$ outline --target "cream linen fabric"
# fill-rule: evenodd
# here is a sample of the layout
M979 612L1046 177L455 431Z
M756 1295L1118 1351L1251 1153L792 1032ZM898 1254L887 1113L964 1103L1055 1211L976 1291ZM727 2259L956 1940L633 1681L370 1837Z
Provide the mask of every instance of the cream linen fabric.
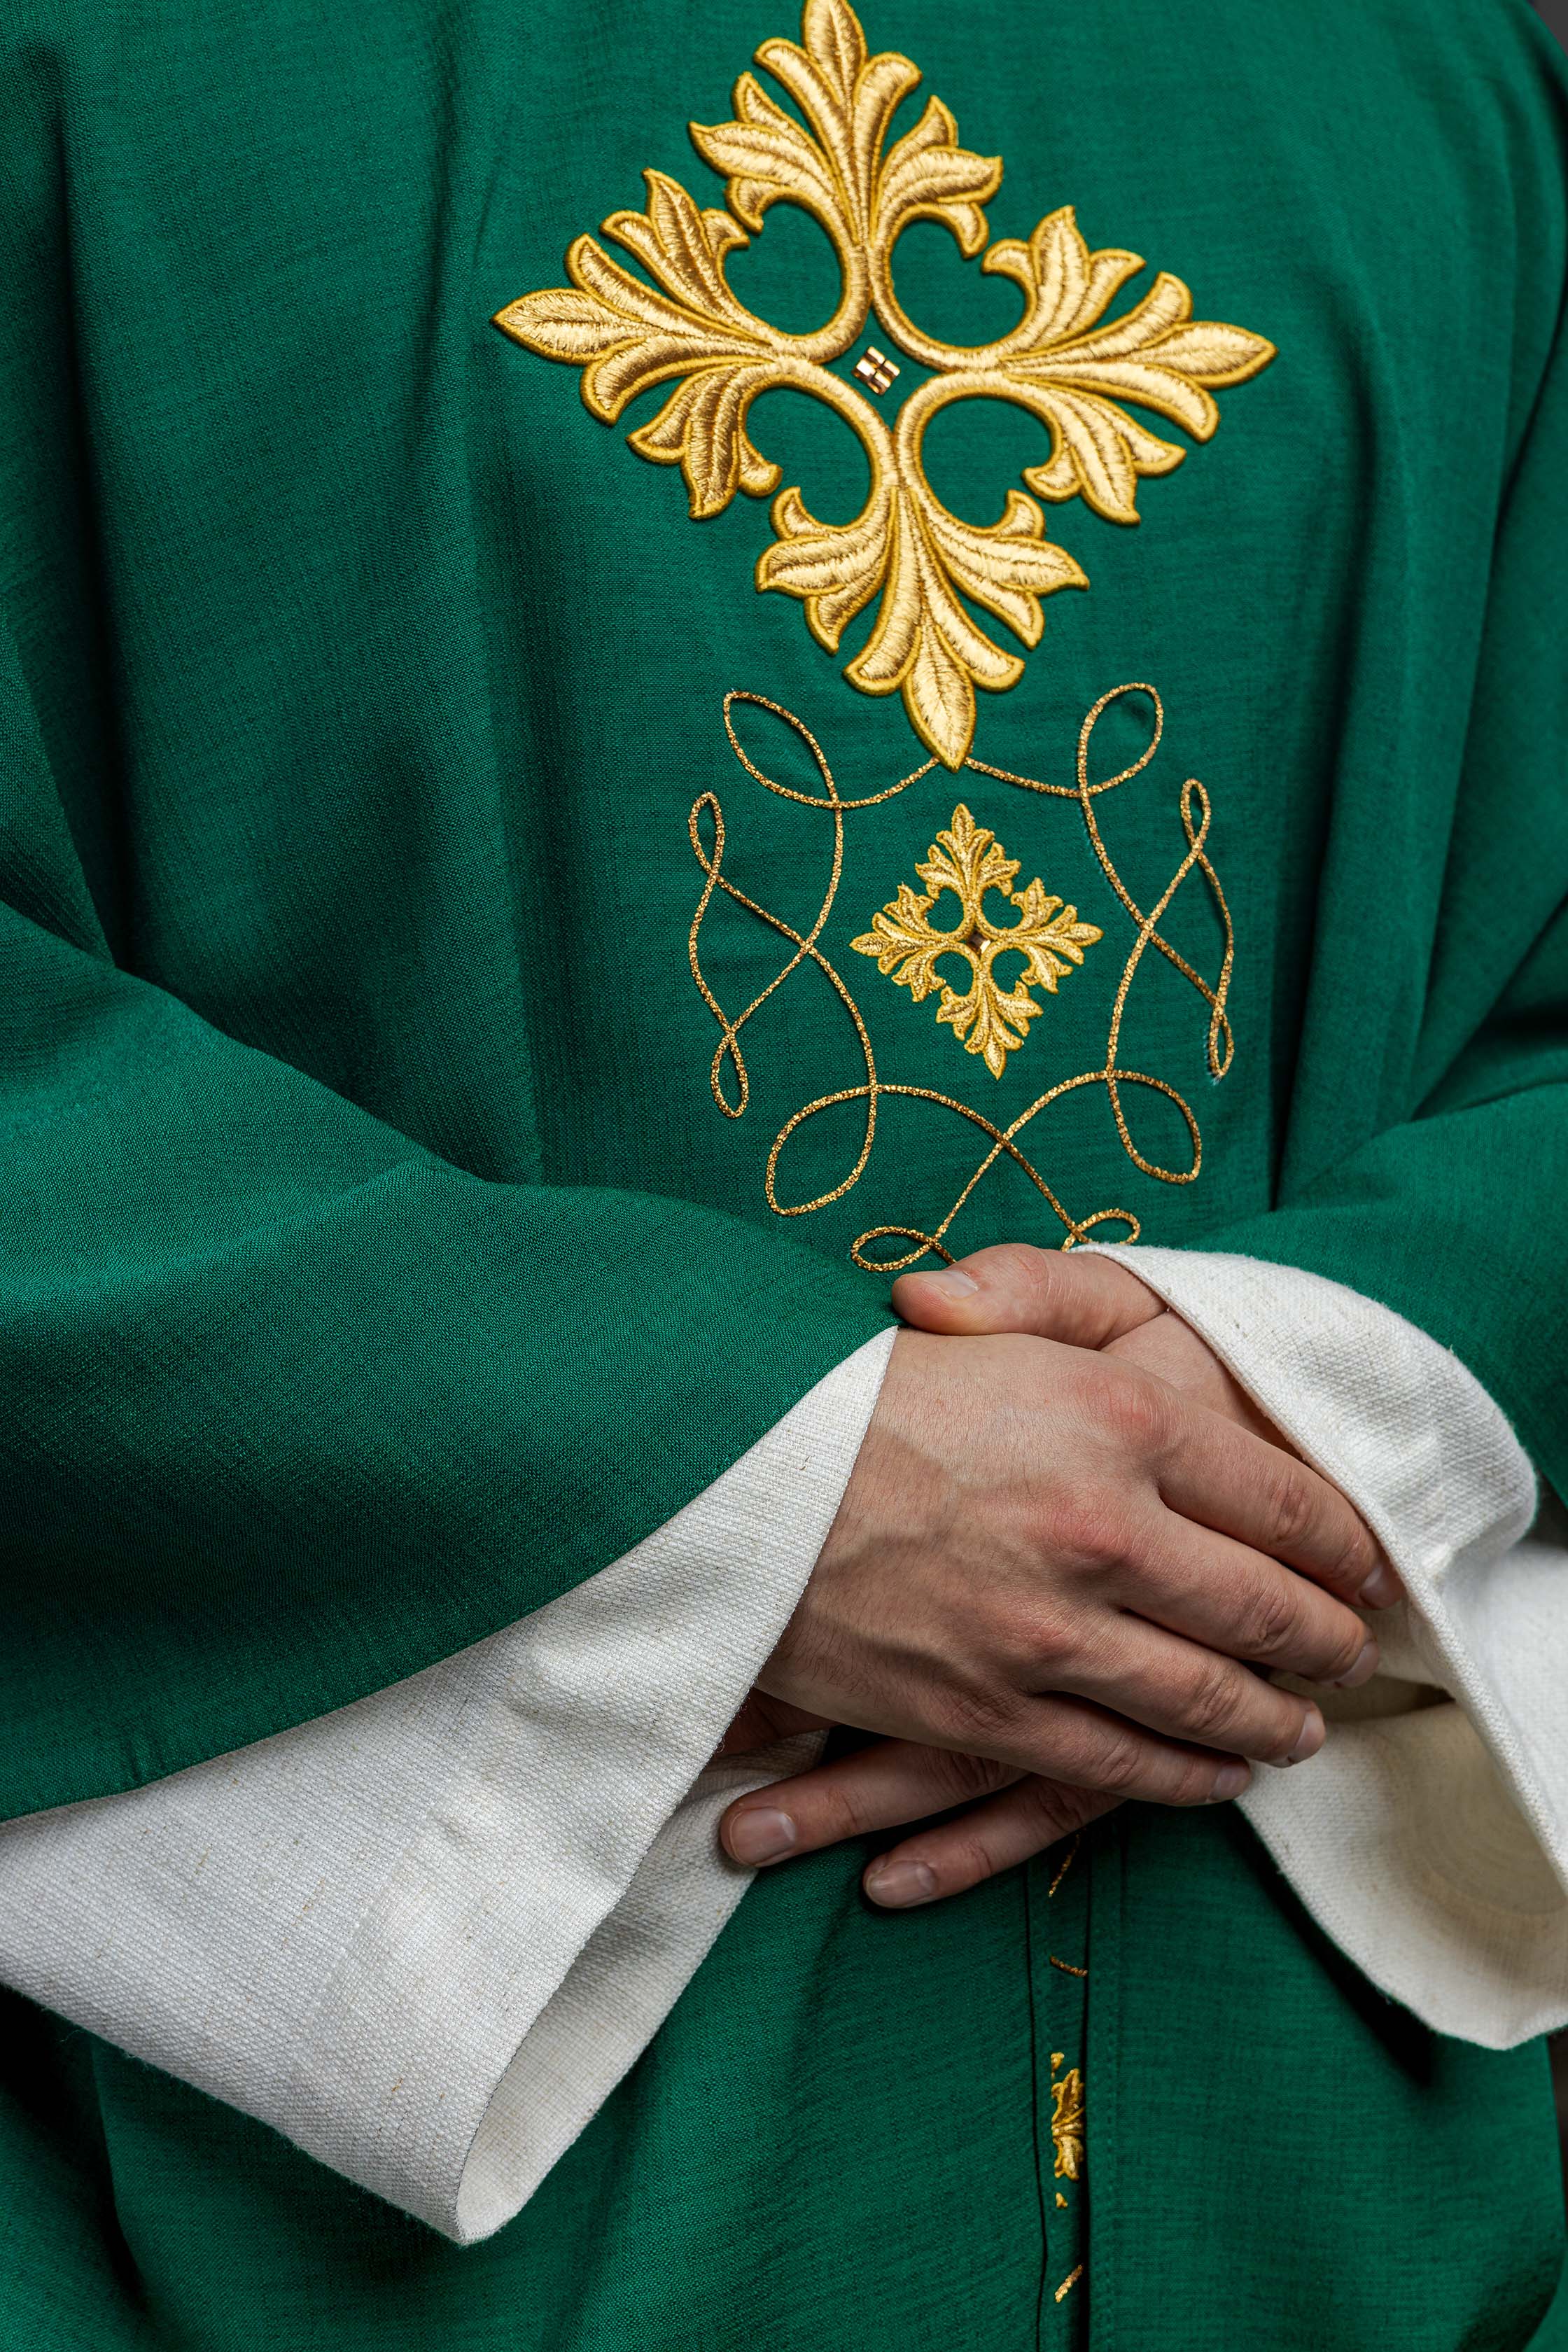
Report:
M462 2242L489 2234L515 2212L647 2044L742 1895L748 1877L720 1859L713 1828L731 1797L799 1764L811 1743L710 1768L707 1761L795 1605L828 1530L876 1400L893 1336L890 1328L837 1368L708 1490L628 1554L531 1618L356 1706L125 1795L28 1817L0 1827L0 1979L69 2019L278 2128L319 2159Z
M515 2213L650 2040L745 1889L716 1848L715 1822L731 1798L804 1762L813 1743L702 1768L808 1576L876 1401L892 1335L853 1356L698 1500L630 1554L532 1618L356 1706L135 1792L0 1828L0 1978L117 2043L274 2125L312 2154L462 2242L485 2236ZM1568 1667L1568 1552L1520 1538L1533 1507L1532 1474L1500 1413L1458 1361L1390 1311L1314 1276L1244 1259L1142 1248L1117 1253L1202 1331L1273 1418L1367 1513L1404 1574L1413 1603L1380 1622L1385 1670L1360 1693L1325 1696L1340 1721L1323 1755L1292 1773L1259 1772L1243 1804L1310 1910L1370 1978L1439 2030L1500 2047L1568 2019L1568 1731L1560 1697Z
M1397 1566L1410 1599L1377 1619L1384 1668L1355 1693L1317 1693L1333 1722L1326 1747L1305 1769L1258 1771L1239 1802L1311 1914L1370 1979L1439 2032L1500 2049L1568 2021L1568 1549L1545 1519L1527 1541L1537 1496L1532 1470L1499 1409L1459 1360L1394 1313L1319 1276L1233 1255L1096 1245L1098 1254L1120 1257L1195 1328L1275 1423L1355 1502Z

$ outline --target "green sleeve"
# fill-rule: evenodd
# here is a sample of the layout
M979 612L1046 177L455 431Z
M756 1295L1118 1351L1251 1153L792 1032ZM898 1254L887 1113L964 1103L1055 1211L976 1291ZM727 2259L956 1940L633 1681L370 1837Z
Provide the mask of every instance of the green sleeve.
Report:
M119 969L102 948L14 670L0 690L0 750L9 801L0 838L0 1363L1 1810L9 1814L116 1790L274 1732L406 1675L540 1606L627 1549L711 1480L821 1375L879 1328L885 1311L873 1286L787 1236L677 1201L621 1191L486 1181L447 1163L307 1075L228 1037L167 992Z
M1307 1031L1276 1207L1205 1235L1202 1244L1307 1267L1384 1301L1453 1349L1503 1406L1544 1475L1568 1491L1568 353L1561 327L1518 454L1500 523L1442 892L1422 950L1427 984L1409 1049L1394 1045L1408 1074L1382 1103L1368 1036L1397 1036L1404 1011L1378 983L1375 942L1397 929L1413 892L1398 860L1359 852L1325 880ZM1443 780L1433 775L1371 780L1363 803L1375 826L1379 791L1444 797Z

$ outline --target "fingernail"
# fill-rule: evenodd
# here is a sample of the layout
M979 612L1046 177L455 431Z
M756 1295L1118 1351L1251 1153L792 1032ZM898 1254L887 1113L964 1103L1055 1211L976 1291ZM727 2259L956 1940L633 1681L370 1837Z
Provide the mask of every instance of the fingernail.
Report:
M1326 1727L1322 1716L1313 1706L1309 1710L1297 1743L1285 1757L1269 1760L1276 1769L1285 1769L1309 1759L1319 1751L1326 1737Z
M1216 1773L1208 1802L1226 1801L1237 1796L1249 1783L1250 1772L1247 1765L1239 1761L1224 1764Z
M1395 1573L1386 1563L1380 1563L1356 1596L1359 1605L1376 1610L1392 1605L1401 1595L1401 1587Z
M935 1873L925 1864L905 1860L872 1865L864 1881L869 1897L883 1907L905 1907L929 1901L936 1893Z
M1353 1688L1364 1683L1376 1672L1380 1660L1380 1649L1375 1637L1368 1633L1357 1656L1350 1668L1329 1685L1334 1688Z
M780 1856L796 1846L798 1834L795 1821L786 1813L775 1809L761 1807L743 1809L731 1817L727 1841L733 1857L746 1865L761 1865Z
M970 1295L979 1290L978 1283L957 1267L952 1267L922 1277L945 1295L955 1297Z

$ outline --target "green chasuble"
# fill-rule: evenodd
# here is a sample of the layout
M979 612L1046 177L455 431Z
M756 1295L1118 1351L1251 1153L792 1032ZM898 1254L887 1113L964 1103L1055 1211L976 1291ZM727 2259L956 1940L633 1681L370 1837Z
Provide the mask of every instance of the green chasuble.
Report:
M106 1796L305 1721L444 1657L575 1586L674 1513L886 1319L889 1265L1010 1237L1217 1246L1319 1271L1395 1308L1458 1352L1559 1486L1567 1478L1568 403L1563 79L1523 0L867 3L691 0L4 0L0 354L0 1041L4 1813ZM1545 2060L1436 2039L1327 1947L1238 1818L1128 1810L1061 1855L927 1912L874 1916L844 1848L759 1882L649 2051L514 2223L465 2252L316 2166L268 2129L7 1996L0 2063L0 2345L5 2352L1454 2352L1568 2343Z

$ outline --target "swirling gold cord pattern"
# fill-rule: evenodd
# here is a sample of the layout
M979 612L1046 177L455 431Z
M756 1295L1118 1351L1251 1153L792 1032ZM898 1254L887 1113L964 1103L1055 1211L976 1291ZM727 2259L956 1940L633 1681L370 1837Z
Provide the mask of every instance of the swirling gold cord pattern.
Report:
M881 1078L869 1033L852 990L818 944L840 889L847 814L896 798L937 764L931 759L879 793L848 800L841 794L822 746L803 721L770 698L734 688L724 698L723 722L735 758L754 780L781 797L831 814L834 847L826 888L810 929L803 933L739 888L723 872L727 831L721 803L712 791L699 795L689 814L689 841L704 879L688 937L692 980L721 1030L709 1074L713 1098L724 1116L738 1119L749 1107L751 1085L740 1034L801 965L814 962L843 1004L856 1034L865 1073L863 1081L818 1097L795 1112L774 1137L766 1163L763 1190L771 1210L784 1217L812 1214L844 1198L861 1179L875 1146L879 1098L897 1096L927 1101L973 1124L992 1139L988 1150L934 1231L912 1224L873 1225L855 1237L849 1255L865 1271L884 1275L907 1269L930 1254L952 1263L944 1239L979 1184L1005 1153L1022 1170L1065 1229L1064 1247L1070 1247L1107 1223L1122 1224L1130 1242L1140 1237L1141 1221L1130 1209L1110 1205L1078 1217L1064 1203L1016 1139L1053 1103L1085 1087L1104 1086L1122 1149L1140 1171L1167 1184L1194 1182L1202 1169L1202 1137L1192 1106L1168 1080L1121 1065L1119 1046L1130 992L1146 950L1152 945L1188 981L1210 1009L1205 1055L1212 1078L1222 1080L1231 1065L1235 1045L1226 1009L1234 966L1234 929L1228 905L1206 845L1212 824L1210 795L1195 778L1184 782L1177 803L1187 851L1153 908L1144 913L1125 885L1107 848L1094 807L1095 799L1135 778L1152 761L1163 738L1165 713L1156 688L1132 680L1100 697L1079 728L1075 785L1057 784L972 760L966 764L1016 788L1078 801L1095 856L1136 930L1114 993L1104 1063L1055 1083L1004 1129L953 1095ZM763 989L733 1018L725 1013L702 968L700 935L717 891L791 942L794 951ZM778 1171L784 1151L797 1129L826 1110L851 1101L866 1104L861 1140L852 1167L837 1185L807 1201L790 1202L778 1197ZM733 714L737 703L769 710L793 730L807 748L824 786L822 793L805 793L772 778L748 755L736 732ZM1225 946L1218 980L1211 985L1158 929L1183 884L1195 868L1205 878L1221 921ZM1113 775L1091 782L1088 764L1094 730L1107 709L1131 694L1147 696L1155 716L1151 740L1138 759ZM1190 1166L1168 1169L1138 1150L1127 1118L1122 1090L1135 1086L1161 1094L1174 1106L1191 1139ZM870 1255L878 1241L903 1241L914 1245L900 1255ZM725 1092L725 1064L733 1076L734 1095Z

